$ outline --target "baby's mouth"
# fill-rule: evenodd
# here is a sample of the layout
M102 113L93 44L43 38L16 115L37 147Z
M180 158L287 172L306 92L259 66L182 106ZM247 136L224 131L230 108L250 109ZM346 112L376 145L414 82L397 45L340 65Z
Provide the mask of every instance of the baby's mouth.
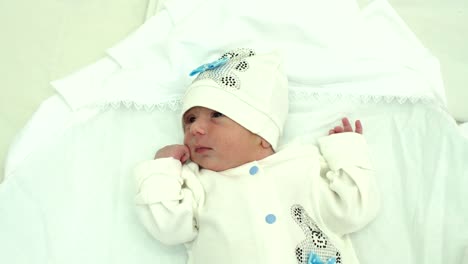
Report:
M195 152L201 154L202 154L211 150L212 150L211 148L202 146L197 146L199 147L195 147Z

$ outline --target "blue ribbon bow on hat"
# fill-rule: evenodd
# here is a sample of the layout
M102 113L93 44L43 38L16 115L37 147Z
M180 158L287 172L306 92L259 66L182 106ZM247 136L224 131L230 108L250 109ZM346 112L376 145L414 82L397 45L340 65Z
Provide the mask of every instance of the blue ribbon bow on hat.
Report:
M223 65L226 64L229 59L224 57L212 62L205 64L202 65L197 68L190 73L190 76L193 76L200 73L205 72L205 71L214 69Z
M324 263L318 255L312 252L311 252L309 256L307 264L335 264L337 259L333 258L328 259L326 263Z

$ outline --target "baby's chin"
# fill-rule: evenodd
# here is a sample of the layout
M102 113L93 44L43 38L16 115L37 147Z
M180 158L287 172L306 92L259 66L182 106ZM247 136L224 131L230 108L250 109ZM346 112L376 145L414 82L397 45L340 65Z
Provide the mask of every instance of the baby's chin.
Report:
M219 172L227 170L241 165L242 164L236 165L238 164L231 164L226 162L214 160L209 158L203 158L199 159L195 158L191 161L195 163L200 167L200 169L212 170L211 171Z
M200 168L201 169L212 170L210 171L220 172L229 169L228 167L224 167L217 165L208 164L204 163L199 163L194 161Z

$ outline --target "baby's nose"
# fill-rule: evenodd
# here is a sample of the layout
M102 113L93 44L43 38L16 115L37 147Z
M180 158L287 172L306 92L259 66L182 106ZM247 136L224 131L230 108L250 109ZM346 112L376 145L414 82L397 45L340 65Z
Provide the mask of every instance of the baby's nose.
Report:
M194 135L199 134L203 135L206 134L206 122L205 122L201 120L197 120L191 125L190 129L192 134Z

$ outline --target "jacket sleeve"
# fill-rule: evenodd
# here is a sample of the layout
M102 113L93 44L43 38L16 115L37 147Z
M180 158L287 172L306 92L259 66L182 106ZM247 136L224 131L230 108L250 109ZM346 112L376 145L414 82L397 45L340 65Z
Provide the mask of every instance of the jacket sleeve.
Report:
M144 162L137 166L135 170L137 193L135 199L137 213L141 221L151 235L163 243L169 245L173 245L185 243L192 241L196 236L198 231L196 226L195 213L197 209L197 200L192 189L187 186L186 181L182 175L184 170L182 164L178 160L171 158L163 158Z
M319 202L320 208L319 210L324 222L329 229L340 235L351 233L360 229L374 219L380 207L380 201L378 189L375 179L375 174L370 162L368 148L363 136L357 133L340 133L321 138L318 141L322 155L321 160L321 182Z

